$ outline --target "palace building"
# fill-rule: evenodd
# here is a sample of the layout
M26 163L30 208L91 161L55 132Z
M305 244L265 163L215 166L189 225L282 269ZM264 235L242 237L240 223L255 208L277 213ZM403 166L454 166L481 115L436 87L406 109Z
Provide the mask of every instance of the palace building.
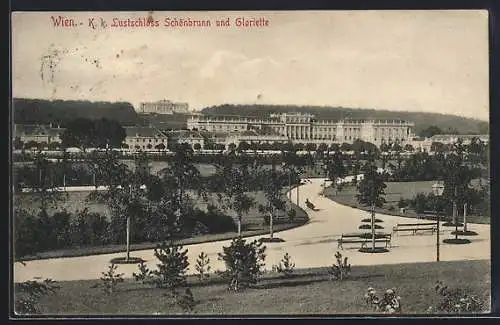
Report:
M414 122L398 120L352 119L334 120L318 119L314 115L305 113L288 113L272 114L266 118L260 117L225 115L209 115L196 113L188 115L187 122L187 128L191 130L214 132L241 132L249 130L259 130L261 134L275 135L285 137L293 142L314 143L351 143L358 139L376 144L393 142L404 143L410 141L413 137Z

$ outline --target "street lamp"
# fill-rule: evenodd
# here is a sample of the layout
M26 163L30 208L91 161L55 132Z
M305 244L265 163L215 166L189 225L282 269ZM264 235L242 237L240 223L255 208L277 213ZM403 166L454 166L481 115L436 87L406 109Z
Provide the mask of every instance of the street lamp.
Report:
M436 199L436 219L437 225L436 246L436 261L439 262L440 260L440 218L438 210L438 203ZM443 195L444 189L445 188L443 184L439 182L435 183L432 187L433 194L438 198L439 198Z

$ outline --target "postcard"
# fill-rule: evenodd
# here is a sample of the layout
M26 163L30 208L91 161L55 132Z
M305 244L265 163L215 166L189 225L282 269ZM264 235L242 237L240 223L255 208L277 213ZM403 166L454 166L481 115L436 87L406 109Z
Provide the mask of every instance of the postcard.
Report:
M387 10L325 11L150 11L118 12L12 12L12 84L11 127L12 173L12 318L29 318L40 314L54 318L126 316L163 317L305 315L337 316L474 314L491 312L490 192L489 161L489 71L488 12L484 10Z

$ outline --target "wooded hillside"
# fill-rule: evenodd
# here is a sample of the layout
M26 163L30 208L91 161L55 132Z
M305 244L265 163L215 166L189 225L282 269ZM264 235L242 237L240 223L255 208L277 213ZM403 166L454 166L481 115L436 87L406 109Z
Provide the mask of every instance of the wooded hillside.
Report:
M14 123L23 124L46 124L51 123L60 124L64 127L68 122L78 117L93 119L106 118L119 121L122 125L133 125L139 123L139 118L132 105L126 102L99 102L64 100L54 100L54 101L38 99L32 99L14 98L13 102L14 118Z

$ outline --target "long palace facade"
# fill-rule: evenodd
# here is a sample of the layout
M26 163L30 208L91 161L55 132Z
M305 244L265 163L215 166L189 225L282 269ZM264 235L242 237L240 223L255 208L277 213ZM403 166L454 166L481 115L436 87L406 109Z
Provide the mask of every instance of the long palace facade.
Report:
M380 145L381 143L396 142L401 143L410 142L414 135L413 133L414 123L401 120L381 120L369 119L355 120L351 119L333 120L317 119L314 115L305 113L287 113L273 114L264 118L260 117L225 115L212 115L198 113L187 116L187 128L191 130L214 132L242 132L248 130L259 130L265 134L272 134L286 137L295 142L328 143L351 143L358 139Z

